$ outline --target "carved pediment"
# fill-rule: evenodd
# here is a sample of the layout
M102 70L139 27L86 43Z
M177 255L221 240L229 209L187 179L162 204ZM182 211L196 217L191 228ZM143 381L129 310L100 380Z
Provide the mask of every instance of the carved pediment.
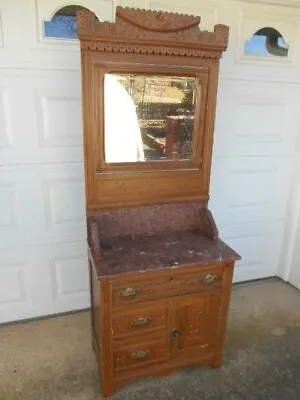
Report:
M108 22L96 22L94 13L87 11L78 11L78 35L81 41L82 48L88 48L93 50L129 52L157 54L170 54L194 56L219 58L221 54L227 48L229 28L224 25L216 25L213 33L199 30L200 17L190 15L157 11L138 9L117 7L116 12L116 20L114 23Z
M191 15L187 15L175 13L171 13L159 11L144 10L140 9L125 8L117 7L117 19L121 19L125 21L131 25L134 25L142 29L164 33L168 32L172 32L183 31L191 28L198 27L201 19L200 17L195 17Z

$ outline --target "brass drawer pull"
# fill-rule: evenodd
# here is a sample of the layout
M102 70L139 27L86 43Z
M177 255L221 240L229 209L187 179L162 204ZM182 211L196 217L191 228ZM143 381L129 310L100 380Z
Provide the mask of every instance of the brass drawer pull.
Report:
M132 297L136 296L139 292L139 289L137 288L133 288L129 287L127 288L123 290L122 290L118 293L120 297Z
M136 319L131 321L130 324L133 327L144 326L148 324L152 321L152 317L148 316L149 317L140 317Z
M143 351L139 351L135 353L132 353L130 356L131 359L134 360L139 360L145 358L151 354L151 351L149 350L145 350Z
M206 275L201 277L201 282L206 285L212 284L213 283L219 280L219 276L216 274L208 274Z

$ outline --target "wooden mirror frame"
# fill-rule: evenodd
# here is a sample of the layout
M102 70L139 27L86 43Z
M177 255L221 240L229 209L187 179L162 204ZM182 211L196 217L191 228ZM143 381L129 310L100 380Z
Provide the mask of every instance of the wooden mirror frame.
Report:
M200 68L186 68L184 77L192 77L196 78L201 89L197 93L197 98L195 112L195 119L193 128L192 151L192 159L178 160L173 159L167 160L150 160L139 162L106 163L104 151L104 139L105 135L104 128L104 75L107 73L131 73L139 75L156 76L160 75L165 77L176 76L182 76L182 67L167 67L154 64L140 63L135 65L124 63L119 63L111 68L109 63L101 63L101 67L95 67L96 79L96 86L99 86L99 101L95 104L99 104L97 125L98 148L95 150L98 156L97 172L118 172L123 173L137 171L173 170L180 169L200 169L202 161L204 132L205 126L205 112L207 97L207 72Z
M228 27L216 24L214 32L200 31L198 27L201 18L182 14L116 7L116 22L97 22L94 13L87 11L78 11L78 34L81 45L84 135L87 210L161 203L192 201L208 201L215 112L218 80L219 60L228 43ZM197 77L201 82L201 99L195 111L195 121L193 137L194 152L191 160L177 161L179 160L112 164L105 163L104 144L104 74L110 72L150 73Z

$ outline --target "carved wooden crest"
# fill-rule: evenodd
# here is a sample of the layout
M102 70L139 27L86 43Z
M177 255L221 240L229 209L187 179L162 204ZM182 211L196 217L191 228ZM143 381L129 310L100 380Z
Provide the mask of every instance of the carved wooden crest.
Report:
M220 58L222 52L227 49L229 29L224 25L216 25L213 32L201 31L198 26L201 18L190 15L138 9L117 7L116 12L116 20L114 23L108 22L97 22L94 13L87 11L78 11L78 35L81 42L82 49L86 49L104 51L151 54L167 54L198 57L203 57Z

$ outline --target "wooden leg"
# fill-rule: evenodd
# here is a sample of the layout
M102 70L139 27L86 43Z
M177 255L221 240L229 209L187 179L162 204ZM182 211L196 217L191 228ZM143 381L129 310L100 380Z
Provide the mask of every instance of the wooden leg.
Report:
M215 368L220 368L222 366L223 360L223 354L217 354L214 358L211 364L212 367Z
M112 384L112 382L102 382L102 397L108 400L109 397L112 400L113 400L113 397L111 397L114 393L114 388Z

